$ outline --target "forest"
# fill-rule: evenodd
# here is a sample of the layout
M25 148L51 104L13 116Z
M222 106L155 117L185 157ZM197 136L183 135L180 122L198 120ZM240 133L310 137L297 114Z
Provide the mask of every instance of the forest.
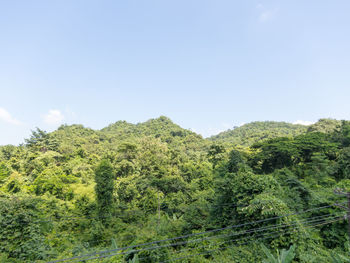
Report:
M0 146L0 262L185 262L233 262L240 263L261 262L265 263L320 262L350 263L350 242L348 234L347 199L342 193L350 192L350 120L320 119L317 123L307 126L278 122L252 122L209 138L205 138L172 122L169 118L162 116L137 124L119 121L97 131L80 125L63 125L53 132L46 132L38 128L19 146L8 145Z

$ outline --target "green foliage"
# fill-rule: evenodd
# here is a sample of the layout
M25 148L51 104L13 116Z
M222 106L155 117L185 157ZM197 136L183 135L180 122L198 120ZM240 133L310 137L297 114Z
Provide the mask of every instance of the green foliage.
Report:
M235 145L250 146L256 143L264 140L273 139L279 137L291 137L305 133L308 127L301 125L296 125L284 122L277 122L267 121L265 122L254 122L240 126L241 127L234 127L234 129L223 132L209 138L211 140L219 142L225 142Z
M229 153L229 155L227 163L227 167L228 172L233 173L237 172L238 171L240 166L245 164L246 163L242 156L242 154L238 151L234 149Z
M342 121L341 130L340 128L339 137L341 138L339 138L342 145L346 147L350 146L350 122L348 121Z
M346 263L350 262L350 259L342 255L338 254L333 254L332 252L332 262L335 263Z
M0 162L0 184L4 182L6 178L10 175L10 170L6 165L4 162Z
M0 253L4 253L9 258L13 258L25 261L32 261L47 258L48 248L45 239L44 232L45 222L38 224L40 217L40 213L37 208L38 204L38 200L28 198L23 200L17 199L7 200L5 199L0 201Z
M333 142L332 141L328 134L315 132L297 136L294 138L288 138L284 137L273 139L256 144L252 146L256 151L256 152L251 159L252 166L258 171L269 173L276 169L280 169L286 167L290 167L299 163L303 163L312 162L312 158L317 153L322 154L329 159L334 159L338 148L338 144Z
M129 263L139 263L139 259L137 253L133 258L132 260L129 260Z
M0 154L1 159L3 159L7 161L9 160L16 155L17 149L15 146L11 145L3 145L5 146L0 146L0 152L1 156Z
M334 119L320 119L319 121L309 126L307 130L309 132L314 132L331 133L339 130L342 122Z
M266 173L271 173L275 169L280 169L284 167L288 167L292 165L299 156L299 153L297 148L293 143L292 139L281 137L283 138L278 138L274 139L254 145L253 148L258 149L257 153L252 159L252 164L256 169Z
M58 168L48 168L43 171L34 181L32 185L34 191L36 195L42 195L46 193L50 193L50 194L55 196L60 199L66 199L70 200L73 198L73 194L69 186L69 184L76 182L76 180L73 176L64 174L62 170Z
M103 159L100 163L96 169L95 174L95 183L96 181L95 189L99 215L103 222L107 222L106 217L108 217L110 213L113 202L114 179L115 177L114 173L113 168L108 160Z
M261 244L261 246L267 258L268 259L263 260L263 263L291 263L295 256L294 249L295 251L295 246L291 246L288 250L283 249L281 252L277 251L277 257L273 256L273 254L268 250L264 244Z
M280 187L277 181L271 175L260 175L254 174L247 166L242 166L237 173L227 173L223 175L218 175L215 183L216 187L216 201L212 212L214 219L224 225L237 224L247 220L252 220L264 218L271 216L280 215L289 211L286 205L280 200L273 195L278 194ZM220 204L228 204L237 205L237 207L223 206Z
M230 246L219 246L220 242L230 242L229 238L215 236L215 240L200 240L201 235L188 238L196 241L154 250L146 250L139 253L122 254L99 260L103 262L158 262L197 253L197 257L183 258L187 262L235 262L239 263L262 262L267 259L261 248L262 243L279 253L270 253L275 260L288 259L287 255L295 254L294 262L331 262L333 256L338 259L348 252L347 221L341 220L310 228L307 223L309 219L316 216L333 215L340 213L339 208L333 207L318 211L290 216L285 215L342 201L332 193L336 186L350 192L350 125L348 121L338 122L323 120L309 127L275 122L254 122L207 139L173 123L169 118L163 116L143 123L133 124L121 121L100 130L95 130L79 125L63 125L53 132L47 133L39 129L35 130L25 144L20 146L0 146L0 262L19 262L48 261L108 249L112 249L239 224L244 224L240 229L225 229L221 234L233 235L250 243L235 242ZM251 232L246 236L241 235L241 231L260 227L267 228L264 232ZM267 231L282 223L284 231ZM296 250L282 250L292 244L296 246ZM207 249L214 249L214 253L206 253ZM265 239L265 234L273 237ZM251 225L246 223L259 221Z
M226 150L224 146L216 144L214 144L210 146L207 156L208 156L208 160L212 163L214 168L215 168L216 165L225 158L225 154Z
M337 160L334 171L334 176L338 179L342 179L346 178L350 179L350 147L347 147L340 150L337 157Z
M58 142L52 137L44 131L38 128L35 129L37 130L31 132L33 133L29 139L25 139L26 144L30 149L34 150L38 150L44 152L48 150L56 150L58 145Z

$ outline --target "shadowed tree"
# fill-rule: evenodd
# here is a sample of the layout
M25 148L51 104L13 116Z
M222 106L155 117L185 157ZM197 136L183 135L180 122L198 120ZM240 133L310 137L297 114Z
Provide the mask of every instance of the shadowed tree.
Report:
M218 163L224 159L226 150L224 146L219 144L212 144L209 149L207 154L208 160L212 163L214 168Z
M96 184L95 189L97 203L99 216L102 222L105 224L108 220L112 206L113 199L114 179L115 177L114 173L113 168L109 161L105 159L103 159L98 166L95 171L95 180Z

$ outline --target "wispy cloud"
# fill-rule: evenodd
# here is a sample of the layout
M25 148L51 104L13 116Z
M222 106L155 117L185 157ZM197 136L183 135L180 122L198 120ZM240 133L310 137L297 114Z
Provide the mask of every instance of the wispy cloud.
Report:
M307 125L305 126L310 125L315 123L311 121L300 120L298 120L292 123L294 124Z
M48 110L50 111L46 114L45 114L43 118L45 123L49 125L57 125L61 124L64 119L64 115L58 110L54 109L52 110Z
M260 11L259 18L259 22L263 23L264 22L271 20L276 14L278 11L278 9L276 8L272 9L268 9L263 6L265 5L259 4L255 7Z
M191 128L190 130L191 130L196 133L201 135L206 138L211 136L216 135L229 129L232 129L234 126L228 123L222 123L220 126L222 127L215 127L217 128L211 127L199 129L195 129Z
M206 129L196 130L198 129L191 129L195 132L202 135L202 136L206 138L207 137L209 137L213 135L216 135L226 130L227 129L223 129L210 127Z
M13 117L12 116L8 111L3 108L0 108L0 120L2 120L8 123L15 125L21 125L22 123Z

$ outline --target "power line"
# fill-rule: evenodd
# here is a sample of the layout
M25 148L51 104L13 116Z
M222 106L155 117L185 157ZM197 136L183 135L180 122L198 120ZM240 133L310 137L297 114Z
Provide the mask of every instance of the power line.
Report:
M308 225L298 225L302 222L296 221L292 224L285 224L281 226L279 230L270 233L268 234L277 233L283 231L284 227L289 227L296 226L299 228L304 227L308 227L309 225L307 224L313 223L313 224L321 222L325 220L337 218L343 218L343 216L331 216L327 215L328 218L322 218L314 217L319 219L310 218L310 219L314 219L306 222L304 222ZM187 248L172 252L173 254L177 253L181 253L185 251L203 248L210 246L211 244L202 246L198 247L192 248ZM264 232L268 230L269 229L252 229L252 231L251 232L241 233L242 234L253 234L256 232ZM214 245L220 245L228 242L239 241L242 239L250 238L248 237L243 237L236 239L217 243ZM263 236L267 234L265 233L261 233L257 236L253 237L256 238L262 235ZM229 237L235 235L227 235L223 237ZM204 242L208 239L203 239ZM130 253L134 253L131 250ZM161 254L165 254L167 252L165 252ZM143 258L139 258L139 260L141 259ZM286 230L284 230L284 231L288 231ZM148 257L143 257L146 258Z
M271 229L275 229L279 227L288 226L291 224L285 223L286 224L280 223L282 224L273 225L245 231L236 233L227 234L210 236L208 237L190 240L168 245L164 245L165 247L172 246L176 246L199 241L209 240L214 238L227 237L233 236L246 234L249 233L265 231ZM337 215L325 214L327 215L323 215L295 221L294 220L295 224L299 224L312 222L316 220L320 220L326 218L332 218ZM146 248L145 250L153 249L153 247L149 247L149 249ZM135 251L129 251L131 253ZM140 250L134 250L137 251L142 251Z
M52 261L49 262L62 262L70 260L73 260L85 257L92 256L99 254L103 254L108 253L119 251L127 249L132 249L136 247L154 245L152 244L157 244L163 242L176 240L180 239L199 235L204 234L216 232L228 229L236 228L254 224L273 220L288 216L294 215L301 214L330 207L333 205L327 205L329 206L324 206L303 211L289 214L281 216L273 217L256 221L252 222L245 223L237 225L230 226L222 228L210 230L198 233L189 234L172 238L165 239L146 243L120 248L110 250L106 250L92 253L73 257L69 258ZM181 243L183 242L178 242Z
M98 243L107 242L110 240L108 239L109 240L104 239L104 240L87 241L80 241L83 242L90 244L89 245ZM60 237L69 237L72 235L60 235ZM247 206L243 206L241 207L245 207ZM237 206L236 204L235 206Z
M123 255L127 254L136 253L148 250L152 250L160 248L164 248L172 246L182 245L195 242L208 240L209 238L228 237L232 236L236 234L241 235L239 234L253 233L259 231L265 231L269 229L260 228L256 229L253 229L246 231L243 233L238 233L226 235L213 236L213 237L206 238L177 243L176 244L172 244L160 246L144 248L145 249L134 250L118 253L88 258L78 260L80 261L84 261L89 260L98 259L115 256L118 255ZM323 219L318 219L305 223L317 223L325 220ZM294 224L285 224L285 226L290 227L294 225L298 225L300 223L297 221L295 221ZM227 241L222 242L223 244L229 242L238 241L242 239L243 238L238 238L238 239ZM333 216L332 216L328 219L340 218L344 218L341 216L337 217ZM278 230L271 233L281 232L283 232L283 228ZM201 246L203 247L207 247L208 245L206 246ZM185 249L182 251L186 250L190 250L188 249ZM177 251L173 253L178 253ZM267 234L263 234L261 235L265 235ZM142 258L146 258L148 257L144 257ZM199 247L195 248L196 249Z
M163 263L171 261L175 261L183 259L190 257L202 255L215 252L218 250L222 250L227 248L230 247L235 246L233 245L229 246L227 246L220 248L214 249L199 253L189 255L181 257L175 258L176 259L167 260L160 263ZM343 220L343 218L342 218L331 221L314 225L312 227L328 224L338 221ZM247 242L242 244L238 244L241 245L247 244L253 241L249 241ZM252 242L256 242L256 239L255 241ZM268 238L270 238L269 236Z
M254 238L256 239L250 239L247 241L242 243L242 242L235 244L235 246L239 245L239 246L247 244L251 242L255 242L258 240L255 238L260 238L260 241L266 239L279 237L282 234L290 234L297 231L294 230L296 229L290 229L286 230L283 231L279 230L278 230L268 234L267 233L259 234L261 235ZM326 222L327 224L344 219L342 217L341 218L337 218L337 219L332 221L319 223L317 222L314 224L309 225L304 228L312 228L320 225L324 225ZM162 262L166 262L181 259L186 258L191 256L193 255L188 255L186 256L174 259L170 259ZM236 240L230 240L224 241L218 244L219 245L220 245L236 241L240 241L240 239ZM201 248L209 247L211 245L205 245L205 246L193 248L192 250L196 249ZM220 249L224 249L222 248L217 248ZM204 254L208 252L203 253ZM273 234L275 235L270 235Z
M210 230L202 232L190 234L185 235L166 239L155 241L145 243L141 244L124 247L110 250L106 250L92 253L73 257L69 258L50 261L52 263L57 262L61 262L78 259L85 257L114 252L128 249L132 249L137 247L146 246L157 244L163 242L171 241L190 237L195 236L222 231L228 229L243 227L244 226L256 224L278 219L289 216L297 215L307 213L312 211L316 211L322 209L332 207L334 204L331 205L323 206L306 210L298 212L288 214L255 221L251 222L244 223L236 225L233 225L221 228Z
M158 248L171 247L180 245L184 245L188 243L192 243L197 242L208 240L215 238L226 237L230 237L238 235L242 235L251 233L264 231L272 229L275 229L279 227L290 226L290 224L286 223L285 224L281 223L281 224L263 227L248 230L235 233L219 235L200 238L201 239L197 239L186 241L180 242L173 244L169 244L161 246L156 247L152 246L147 248L125 252L118 253L121 254L126 254L144 251L147 250L153 250ZM331 217L331 218L335 216L336 215L334 215L328 214L300 220L296 221L293 223L295 224L309 223L316 220L320 220ZM96 242L92 242L93 243L102 242L100 241L94 241ZM91 242L87 243L91 244Z

